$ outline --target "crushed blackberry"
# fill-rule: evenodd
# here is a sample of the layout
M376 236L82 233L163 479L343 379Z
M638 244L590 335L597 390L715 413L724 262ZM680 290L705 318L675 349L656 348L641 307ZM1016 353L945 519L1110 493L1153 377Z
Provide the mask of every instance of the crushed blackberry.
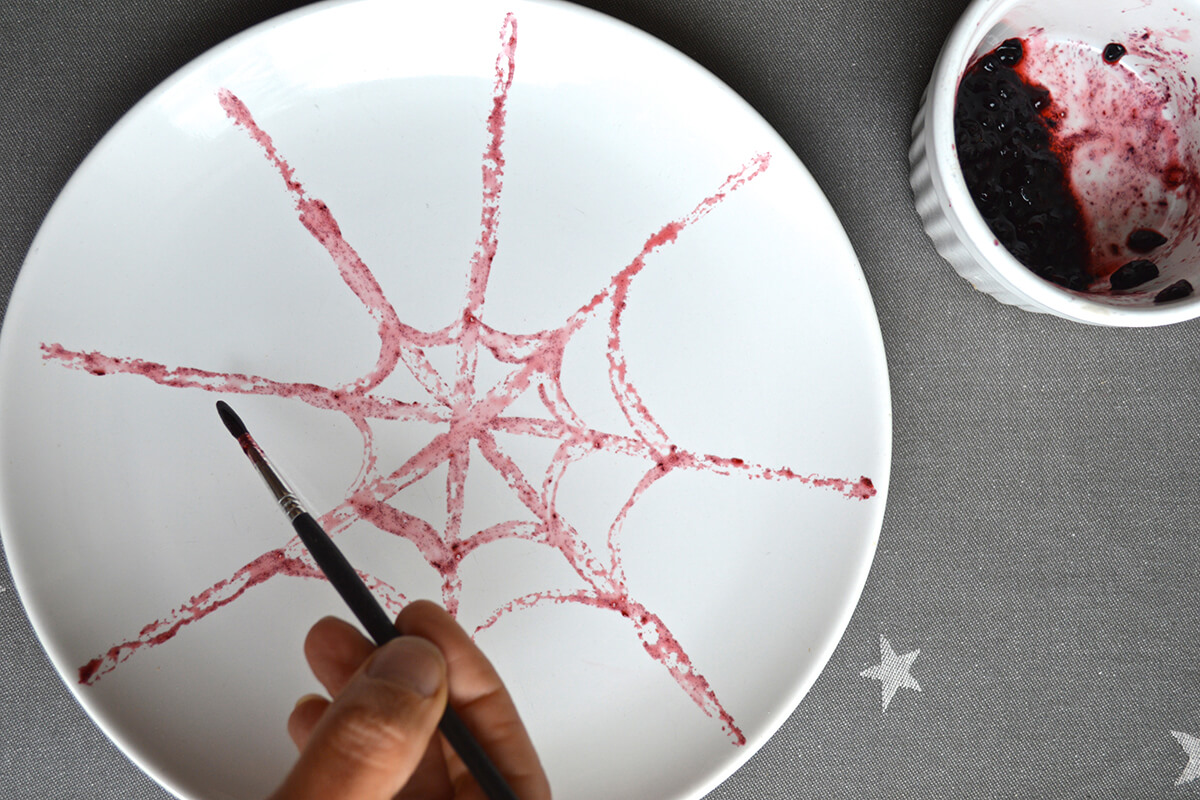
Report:
M1127 51L1125 47L1118 43L1110 43L1104 48L1103 55L1103 60L1109 64L1115 64L1125 55Z
M1127 263L1113 272L1110 278L1111 288L1115 291L1125 291L1145 283L1159 276L1159 270L1156 264L1150 260L1139 259Z
M1020 39L1010 39L1005 41L993 51L998 63L1004 66L1013 67L1020 63L1024 56L1024 49L1023 44Z
M1127 240L1127 246L1131 251L1142 254L1148 253L1164 244L1168 241L1166 237L1155 230L1142 228L1134 231L1129 236Z
M1154 302L1158 304L1166 303L1182 299L1191 295L1194 289L1188 280L1181 279L1162 290L1155 295Z
M1049 107L1049 91L1025 80L1016 70L1025 55L1022 40L1013 37L976 61L967 70L959 85L955 110L955 135L958 154L967 187L977 207L998 241L1018 260L1042 278L1076 291L1086 291L1094 279L1089 270L1090 249L1078 202L1072 190L1063 164L1052 148L1052 123L1041 113Z

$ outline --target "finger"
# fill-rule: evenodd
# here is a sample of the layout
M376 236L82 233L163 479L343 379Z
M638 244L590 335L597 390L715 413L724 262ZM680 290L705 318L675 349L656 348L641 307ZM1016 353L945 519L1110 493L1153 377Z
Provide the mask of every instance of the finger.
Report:
M334 617L325 617L312 626L303 644L305 656L314 675L332 697L336 697L376 648L360 631L348 622Z
M379 648L346 685L323 714L311 732L294 767L273 797L277 800L315 800L336 797L351 797L357 800L390 800L399 792L423 758L445 706L447 693L445 661L436 647L426 640L406 636L394 640Z
M402 610L395 625L403 634L422 637L436 645L446 660L451 704L518 796L526 800L540 800L550 797L549 785L531 740L508 692L495 669L469 636L445 610L429 601L416 601ZM461 797L483 796L459 758L447 753L447 767Z
M430 798L445 798L453 796L453 788L448 773L443 753L443 742L441 736L433 736L420 763L412 776L397 796L395 800L430 800Z
M303 749L312 731L330 704L329 699L313 694L309 694L301 698L296 704L288 719L287 728L290 737L298 749Z

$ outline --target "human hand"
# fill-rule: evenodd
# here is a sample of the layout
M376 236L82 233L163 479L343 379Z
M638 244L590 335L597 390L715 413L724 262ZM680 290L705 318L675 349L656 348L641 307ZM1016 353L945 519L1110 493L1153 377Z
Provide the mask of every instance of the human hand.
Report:
M301 751L298 761L269 800L409 800L482 800L485 796L452 748L438 734L437 725L448 699L520 800L550 800L550 788L536 753L514 705L497 672L467 634L446 611L429 601L417 601L404 608L395 623L402 636L378 648L349 623L328 616L310 629L303 648L311 670L334 700L311 694L299 700L288 721L288 733Z

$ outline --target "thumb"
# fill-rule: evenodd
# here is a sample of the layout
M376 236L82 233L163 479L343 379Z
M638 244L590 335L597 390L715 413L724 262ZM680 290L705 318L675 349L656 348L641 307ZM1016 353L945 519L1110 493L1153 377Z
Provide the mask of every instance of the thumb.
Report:
M281 788L272 796L275 800L337 797L358 800L391 800L409 780L434 736L447 699L446 666L442 654L430 641L409 635L392 640L376 650L325 711Z

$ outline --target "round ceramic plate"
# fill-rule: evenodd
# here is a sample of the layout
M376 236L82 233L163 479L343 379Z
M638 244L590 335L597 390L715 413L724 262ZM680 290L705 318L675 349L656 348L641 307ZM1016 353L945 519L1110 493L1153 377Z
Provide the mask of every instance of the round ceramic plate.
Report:
M889 464L890 414L884 355L871 301L851 247L822 193L785 143L732 91L675 51L624 24L567 4L365 0L315 5L244 33L188 66L132 109L85 161L48 216L17 282L0 345L0 526L20 594L55 665L100 726L146 771L183 798L259 797L274 785L295 757L283 727L295 697L317 688L300 654L304 632L323 613L348 615L330 586L315 577L284 518L219 421L213 401L230 401L392 611L420 596L449 605L507 678L560 798L696 798L732 772L787 718L818 674L846 624L868 570L883 514Z

